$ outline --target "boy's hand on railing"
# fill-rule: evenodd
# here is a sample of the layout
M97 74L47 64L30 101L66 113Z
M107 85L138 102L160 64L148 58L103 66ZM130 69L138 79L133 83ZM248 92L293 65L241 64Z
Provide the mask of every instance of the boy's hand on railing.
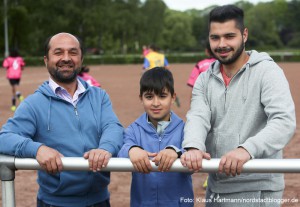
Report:
M63 167L61 157L63 157L63 155L61 154L56 150L52 148L51 148L44 145L40 146L37 152L36 159L42 168L49 173L55 174L56 173L62 171Z
M89 165L90 171L91 169L94 173L95 172L102 170L100 169L107 166L109 160L112 156L113 155L109 152L105 150L101 149L92 149L84 154L84 158L87 159L88 159Z
M157 153L151 153L144 150L138 147L132 147L129 151L129 157L136 171L143 173L150 173L151 170L152 172L152 167L150 162L149 157L153 157L157 155Z
M155 162L155 165L158 166L158 171L164 172L169 171L171 167L174 162L178 157L178 155L174 149L165 149L161 151L160 151L157 156L155 156L152 160L152 162Z

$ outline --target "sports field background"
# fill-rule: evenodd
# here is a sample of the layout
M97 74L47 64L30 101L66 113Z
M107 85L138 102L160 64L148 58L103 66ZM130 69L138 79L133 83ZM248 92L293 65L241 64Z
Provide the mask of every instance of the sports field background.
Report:
M138 97L139 91L139 79L141 75L141 65L98 65L96 66L90 66L90 74L94 76L101 84L103 89L107 91L112 101L114 109L124 127L126 127L138 117L144 111ZM16 207L31 207L36 206L36 194L37 190L36 177L36 171L16 171L15 187L16 189ZM175 64L171 66L175 81L175 90L181 102L181 107L179 108L174 105L173 109L179 116L185 120L185 115L189 106L189 89L186 82L194 64ZM127 172L113 172L111 178L111 183L109 188L111 193L111 203L112 207L129 206L130 197L130 185L131 173ZM21 91L26 96L34 92L43 81L48 79L48 73L45 67L26 67L23 73L21 84ZM299 110L300 98L300 79L300 63L278 63L283 69L290 84L291 90L296 107L297 119L299 121L300 114ZM11 96L11 89L5 75L5 70L0 68L0 127L4 124L9 117L14 115L10 112ZM283 199L298 199L299 201L295 203L289 202L281 205L285 207L290 206L300 206L300 174L285 174L286 186ZM295 136L285 149L284 154L284 158L300 158L300 151L299 124L297 124L297 128ZM197 173L193 175L193 181L195 196L198 200L204 199L205 192L201 187L206 175L205 173ZM196 201L195 206L203 207L204 203ZM73 139L70 134L70 141Z

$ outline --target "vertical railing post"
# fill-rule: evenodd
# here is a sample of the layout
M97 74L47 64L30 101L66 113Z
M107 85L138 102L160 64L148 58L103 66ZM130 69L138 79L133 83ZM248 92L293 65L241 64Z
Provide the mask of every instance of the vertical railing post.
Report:
M2 206L5 207L15 207L15 191L14 187L15 171L14 157L3 155L0 154L0 178L2 182Z

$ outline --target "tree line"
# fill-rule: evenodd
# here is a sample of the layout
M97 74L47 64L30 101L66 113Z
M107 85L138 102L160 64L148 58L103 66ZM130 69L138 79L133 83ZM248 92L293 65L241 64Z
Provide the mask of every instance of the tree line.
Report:
M202 10L193 9L182 12L169 9L162 0L148 0L144 1L136 0L37 0L7 0L7 11L8 25L9 47L19 49L22 55L29 56L43 56L43 43L47 37L58 32L69 32L78 36L83 40L88 53L97 54L139 54L143 45L155 44L167 52L181 52L202 51L208 32L207 21L209 12L216 6L209 7ZM300 0L275 0L270 2L254 4L244 1L234 3L245 11L245 24L249 31L249 38L247 44L247 48L274 50L286 48L293 49L298 49L300 45L300 24L296 22L300 14ZM4 53L4 32L0 32L0 43L2 58ZM1 15L4 18L4 6L0 5ZM2 17L1 26L4 29L4 22Z

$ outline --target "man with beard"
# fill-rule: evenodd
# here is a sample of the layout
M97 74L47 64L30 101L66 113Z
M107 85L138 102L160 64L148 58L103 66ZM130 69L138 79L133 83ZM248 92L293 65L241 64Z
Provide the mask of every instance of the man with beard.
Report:
M17 109L13 118L9 119L0 132L0 153L26 158L35 158L43 169L38 172L38 179L39 189L37 197L37 207L44 207L52 206L75 207L91 206L104 207L110 206L109 199L108 185L110 181L110 173L100 171L106 166L110 158L117 154L123 142L123 128L113 110L111 102L106 92L100 88L90 86L85 82L78 79L77 75L81 69L83 58L83 47L81 41L76 37L68 33L59 33L46 40L44 61L50 75L49 80L43 83L34 94L25 99ZM83 157L88 160L91 172L85 172L63 171L61 157Z
M295 128L295 110L288 83L282 70L267 53L254 51L245 51L245 46L248 36L248 31L243 22L244 14L242 9L232 5L225 5L211 10L209 17L209 41L213 55L217 59L206 72L201 74L194 85L190 110L187 114L187 120L184 131L183 147L187 150L181 157L182 164L193 171L200 171L202 167L202 159L220 158L218 173L209 173L208 186L206 193L207 207L228 206L232 207L239 206L280 206L280 201L282 197L284 186L284 179L283 174L260 173L241 174L243 166L249 159L282 159L282 150L294 134Z

